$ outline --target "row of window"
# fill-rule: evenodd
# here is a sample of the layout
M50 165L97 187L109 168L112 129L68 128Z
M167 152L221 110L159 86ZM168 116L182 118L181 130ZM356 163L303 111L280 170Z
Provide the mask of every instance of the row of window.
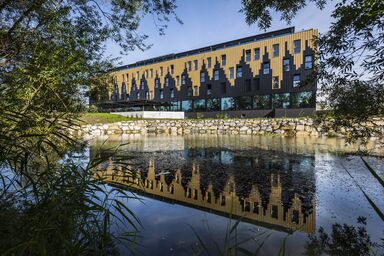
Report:
M208 111L219 111L242 110L262 109L283 108L303 108L314 107L314 103L315 101L313 92L300 92L290 94L290 93L267 95L232 97L224 98L202 99L194 100L176 101L170 102L168 107L163 107L163 110L191 112Z
M185 63L185 68L189 71L193 71L191 69L198 70L198 59L193 61L189 61ZM293 54L297 54L301 52L301 40L294 40L293 47ZM279 57L280 53L280 45L275 43L272 47L272 57ZM250 62L252 59L252 50L249 49L244 52L245 62ZM260 48L254 48L253 51L253 60L260 60ZM154 72L153 68L148 70L145 70L143 75L147 78L154 78ZM227 62L227 58L225 54L221 56L221 66L226 66ZM156 76L164 76L164 68L160 66L159 73L156 69ZM207 68L212 68L212 58L208 56L207 61ZM167 69L167 73L174 74L174 65L170 65ZM129 80L129 73L125 74L122 74L122 79L124 82ZM140 79L140 73L138 70L136 73L136 79ZM114 78L114 83L117 83L117 75ZM135 73L132 73L132 79L135 77ZM205 62L203 59L203 65Z
M253 78L253 86L251 79L246 79L244 85L245 86L244 90L245 92L260 91L260 78ZM191 87L193 86L187 86L187 96L199 96L199 87L197 86ZM301 77L300 74L293 74L293 81L292 86L296 88L300 86ZM272 89L280 89L280 80L278 76L274 76L272 79ZM226 94L227 90L227 84L228 83L224 82L220 84L222 94ZM212 84L206 84L206 94L211 96L212 92ZM175 89L170 87L170 97L173 98L175 97ZM164 88L159 90L160 99L164 99ZM121 95L125 95L127 94L126 90L126 86L122 85ZM114 87L114 94L119 94L117 84ZM144 82L141 85L141 90L145 90ZM136 87L132 87L132 91L136 91ZM167 79L165 86L168 87L168 83ZM145 99L149 99L153 97L148 98L147 96ZM154 87L158 88L158 85ZM136 98L140 100L140 97Z
M313 64L312 55L306 55L304 65L305 69L312 69ZM290 59L283 59L283 71L288 73L291 69ZM270 64L271 63L267 62L262 64L263 75L270 75ZM243 78L243 70L242 66L236 66L236 78ZM213 78L215 82L220 80L220 70L214 70ZM230 67L229 70L229 79L235 79L235 67ZM206 72L200 72L200 82L205 84L206 80ZM294 88L300 81L300 75L295 73L294 78ZM274 82L273 83L273 89L279 89L278 81L278 77L273 77ZM184 85L186 84L186 76L184 73L181 77L181 84ZM160 88L160 79L156 77L155 82L155 88ZM164 81L166 82L164 84L167 88L169 85L170 77L166 77ZM176 85L180 87L180 76L176 76ZM145 89L145 81L141 79L141 89ZM135 85L135 80L133 80L131 85ZM135 90L135 86L133 86L133 90Z

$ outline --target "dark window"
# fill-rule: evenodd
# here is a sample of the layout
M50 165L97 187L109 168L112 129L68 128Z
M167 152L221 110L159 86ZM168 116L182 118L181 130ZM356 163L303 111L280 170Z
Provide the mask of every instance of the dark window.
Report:
M272 83L272 89L279 89L280 87L279 78L280 77L277 76L273 77L272 81L273 85Z
M258 202L254 202L254 206L253 211L254 213L259 214L259 203Z
M194 110L197 111L204 111L206 110L205 103L205 99L198 99L200 100L195 100L194 103Z
M251 80L250 79L246 79L245 82L245 88L246 92L251 92Z
M188 61L188 71L191 71L192 69L192 62L190 61Z
M283 62L283 71L286 72L290 71L290 59L284 59Z
M182 75L182 85L185 85L186 83L186 75Z
M226 64L226 55L222 55L221 57L222 61L220 62L222 62L222 66L225 66Z
M315 105L315 100L314 93L310 91L305 91L307 92L301 92L294 94L293 93L292 102L292 107L301 107L299 108L314 107Z
M207 110L210 111L219 111L220 109L220 99L216 98L212 99L208 99L206 100L207 102Z
M174 88L170 89L170 94L171 98L174 98L174 89L172 89Z
M274 44L273 47L273 57L278 57L279 55L279 44Z
M255 78L254 81L254 85L255 91L259 91L260 89L260 79L259 78Z
M254 97L254 108L257 109L269 109L270 107L270 95L258 95Z
M312 69L313 64L312 59L312 55L306 55L305 58L305 69Z
M252 61L251 60L251 50L246 50L245 54L245 58L246 62Z
M297 210L293 210L292 213L292 222L296 224L300 223L299 222L299 211Z
M205 72L201 72L200 75L200 81L201 83L205 83Z
M168 87L169 85L169 79L167 76L165 79L165 86Z
M141 90L144 90L145 88L145 82L143 79L141 82Z
M153 69L150 69L150 77L153 78Z
M301 52L301 40L295 40L294 43L294 53L296 54Z
M207 95L213 94L212 93L212 88L211 84L208 84L207 87Z
M260 58L260 48L256 48L255 50L254 48L254 60L259 60Z
M222 94L226 94L226 83L224 82L222 83L221 84L221 90Z
M270 64L268 63L264 63L263 66L263 73L264 75L268 75L270 72Z
M164 97L164 91L162 90L160 90L160 99L163 99Z
M236 73L237 78L242 78L243 75L242 68L241 66L237 66L237 75Z
M217 81L219 80L219 70L214 70L214 80Z
M187 96L192 96L193 92L192 90L192 86L188 86L187 91Z
M277 219L278 219L278 206L274 205L272 205L271 210L271 217Z
M290 95L289 93L285 93L283 94L274 94L273 97L273 107L276 108L289 108L290 106Z
M160 75L163 76L163 67L160 67Z
M174 65L171 65L171 74L174 74Z
M208 57L207 60L207 64L208 68L211 68L211 57Z
M155 79L155 88L158 88L159 86L159 79Z
M240 110L245 110L252 109L252 107L253 97L247 96L243 96L241 97L236 97L236 108Z
M229 70L230 74L230 78L233 79L234 77L234 69L232 66Z
M293 75L293 87L299 87L300 83L300 74L297 74Z
M194 70L198 70L198 60L194 60Z

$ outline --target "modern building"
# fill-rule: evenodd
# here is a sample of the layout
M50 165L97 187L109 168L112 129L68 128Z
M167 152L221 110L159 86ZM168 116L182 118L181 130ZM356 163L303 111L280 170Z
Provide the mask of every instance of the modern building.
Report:
M308 115L314 112L316 104L316 83L313 74L314 64L316 59L314 39L318 34L316 28L295 33L294 27L288 28L183 52L145 60L117 68L112 71L113 91L109 92L109 100L96 103L102 106L128 108L140 105L162 110L185 111L187 117L215 117L219 116L240 117L275 117Z

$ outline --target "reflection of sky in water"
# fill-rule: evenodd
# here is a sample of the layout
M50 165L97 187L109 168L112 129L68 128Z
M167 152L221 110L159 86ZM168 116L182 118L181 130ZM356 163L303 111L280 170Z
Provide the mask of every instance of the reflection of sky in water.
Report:
M380 208L384 210L384 201L382 197L384 190L364 167L360 159L354 156L340 157L327 153L326 144L322 140L320 150L308 142L304 143L296 141L271 138L256 139L252 137L248 140L236 136L232 138L209 137L201 136L174 138L178 146L170 151L158 151L162 144L166 148L172 147L167 144L167 137L153 137L155 144L151 149L151 137L147 137L144 142L137 138L132 148L125 148L126 152L138 151L145 151L139 156L151 156L155 161L155 166L162 166L157 163L167 162L173 169L180 165L180 159L186 160L185 165L180 168L186 168L194 161L200 163L199 171L202 178L212 180L213 184L224 175L235 176L235 182L243 184L244 188L239 190L249 191L248 183L252 184L269 172L263 172L255 175L255 166L260 165L263 159L270 159L263 164L263 168L270 168L271 173L278 171L282 178L282 185L283 197L293 192L301 194L301 200L306 201L306 194L313 190L314 196L315 228L324 227L328 232L334 222L356 224L356 218L360 216L367 217L367 228L372 240L377 242L382 237L384 229L382 222L358 189L355 182L360 184ZM222 244L228 220L225 216L218 215L206 208L197 207L189 204L183 205L178 201L161 198L154 199L152 195L140 196L145 199L143 203L131 199L127 204L139 217L143 223L143 229L140 233L139 243L143 246L139 252L148 255L189 255L197 239L193 232L191 226L214 252L214 242ZM265 231L271 234L264 246L261 255L277 254L283 240L287 233L275 227L268 227L261 223L257 224L242 222L238 227L239 238L247 238ZM296 255L302 252L306 241L307 234L301 231L297 231L288 237L287 250L292 255ZM380 175L384 176L381 160L368 157L368 161L376 167ZM330 147L334 151L334 145L340 146L344 144L336 141ZM261 158L254 157L264 151L265 156ZM347 174L344 167L350 171L354 179ZM252 248L255 243L247 243L246 247ZM188 177L193 174L185 171L184 176ZM266 184L265 188L268 194L270 184ZM224 168L222 172L217 172L217 168ZM178 150L184 149L182 155Z

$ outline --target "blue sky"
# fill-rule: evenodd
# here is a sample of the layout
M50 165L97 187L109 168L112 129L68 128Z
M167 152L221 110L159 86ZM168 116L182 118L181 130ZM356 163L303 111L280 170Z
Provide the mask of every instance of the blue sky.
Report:
M176 53L210 45L262 33L264 32L255 25L249 26L246 24L244 14L239 12L241 8L241 0L178 0L176 12L184 24L180 24L172 16L164 35L160 36L152 16L144 17L138 31L149 36L146 42L154 45L148 50L144 51L138 50L131 52L127 55L120 55L120 48L113 43L109 42L106 46L107 49L106 54L114 57L121 57L121 64L124 65L147 59L172 53ZM334 3L326 5L325 9L321 11L317 9L315 5L311 3L305 9L301 10L293 21L291 25L287 25L285 21L280 21L279 14L273 13L274 19L271 27L268 31L276 30L290 26L295 26L297 32L304 29L317 28L321 32L325 32L330 25L332 20L330 16L334 6Z

